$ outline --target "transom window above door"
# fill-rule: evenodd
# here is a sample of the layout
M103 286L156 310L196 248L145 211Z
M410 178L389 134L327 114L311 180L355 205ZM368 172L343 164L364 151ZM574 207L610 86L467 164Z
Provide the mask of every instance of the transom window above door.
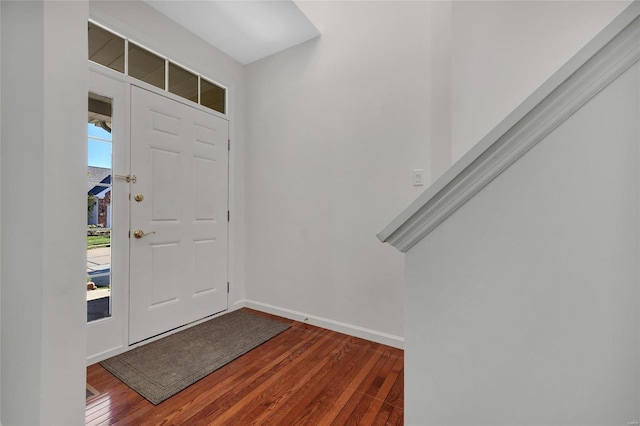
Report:
M88 21L88 54L89 60L167 91L226 115L226 88L212 81L161 55L109 30L93 21Z

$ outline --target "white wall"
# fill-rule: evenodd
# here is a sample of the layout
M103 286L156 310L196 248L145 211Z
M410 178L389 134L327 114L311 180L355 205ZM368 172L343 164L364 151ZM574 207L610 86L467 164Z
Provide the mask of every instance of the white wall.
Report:
M1 231L2 225L2 186L1 182L2 172L2 133L0 130L0 271L2 270L2 235ZM1 24L2 20L1 15L2 7L0 7L0 92L1 94L2 80L1 74L2 64L2 26ZM1 359L2 349L1 351L2 344L2 340L0 336L0 401L2 400L2 369L1 367L2 363ZM1 311L2 301L1 297L2 281L2 274L0 273L0 332L2 329L2 316ZM2 107L1 96L0 99L0 129L2 128ZM2 414L2 404L0 403L0 424L1 426Z
M403 333L403 258L397 252L376 242L375 234L396 212L405 206L425 187L412 187L412 169L424 169L427 182L430 174L429 144L430 85L428 15L427 3L399 2L299 2L299 6L322 34L319 38L249 65L247 71L248 120L247 129L247 299L264 309L266 305L279 308L271 311L301 319L308 315L312 322L385 341L391 334L390 344L400 344Z
M451 12L452 34L451 131L452 159L454 163L513 110L628 5L630 1L454 1Z
M86 2L2 2L2 88L1 217L2 221L1 262L2 297L1 390L2 423L8 425L31 424L80 424L84 423L85 385L86 317L84 296L86 241L83 226L86 220L86 129L86 25L88 6Z
M640 63L635 65L447 219L407 253L405 422L411 425L621 425L640 420L639 275L639 225Z
M430 56L431 60L430 69L430 93L431 101L430 140L431 182L433 182L443 174L452 164L452 144L451 112L452 78L452 55L451 51L452 45L452 0L428 2L429 14L428 27L430 31Z
M2 211L2 186L1 182L2 172L2 134L0 130L0 271L2 270L2 235L1 231L2 225L1 213ZM2 80L1 74L2 64L2 23L1 25L2 20L1 15L2 7L0 7L0 92L1 94ZM2 344L2 340L0 336L0 401L2 400L2 380L1 376L2 370L1 366L2 364L1 358L2 350L1 351ZM1 307L2 305L1 293L2 285L2 274L0 273L0 332L2 329L1 325L2 321ZM0 129L2 128L2 107L1 96L0 99ZM0 424L1 426L2 414L2 404L0 403Z
M244 218L245 182L244 164L245 117L245 67L222 52L141 1L90 1L90 14L92 18L160 53L212 79L228 88L228 117L230 121L230 136L232 143L232 149L230 153L230 209L232 213L232 220L229 227L230 239L229 278L231 282L229 300L230 309L238 301L245 298L244 283L245 222Z

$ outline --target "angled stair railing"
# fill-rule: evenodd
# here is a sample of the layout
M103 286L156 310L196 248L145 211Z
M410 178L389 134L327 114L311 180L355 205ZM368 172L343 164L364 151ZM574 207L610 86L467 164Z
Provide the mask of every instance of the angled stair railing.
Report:
M487 135L377 235L379 240L391 244L403 253L408 250L499 175L625 71L640 60L640 2L636 1L631 5Z

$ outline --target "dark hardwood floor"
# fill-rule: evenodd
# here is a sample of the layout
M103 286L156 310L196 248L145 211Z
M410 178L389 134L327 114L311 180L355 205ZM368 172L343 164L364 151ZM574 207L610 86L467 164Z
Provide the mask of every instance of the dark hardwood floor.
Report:
M291 324L291 328L156 406L152 404L122 383L98 364L87 367L87 383L99 392L98 396L88 401L86 407L86 425L93 425L349 425L403 425L404 354L401 350L298 322L246 309L247 311Z

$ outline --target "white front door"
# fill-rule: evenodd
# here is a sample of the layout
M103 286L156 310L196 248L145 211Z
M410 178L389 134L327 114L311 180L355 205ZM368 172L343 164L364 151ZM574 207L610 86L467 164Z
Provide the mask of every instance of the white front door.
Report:
M227 296L228 122L214 115L132 85L131 94L131 172L136 182L131 184L130 219L131 226L130 245L130 297L129 344L135 343L227 309Z

